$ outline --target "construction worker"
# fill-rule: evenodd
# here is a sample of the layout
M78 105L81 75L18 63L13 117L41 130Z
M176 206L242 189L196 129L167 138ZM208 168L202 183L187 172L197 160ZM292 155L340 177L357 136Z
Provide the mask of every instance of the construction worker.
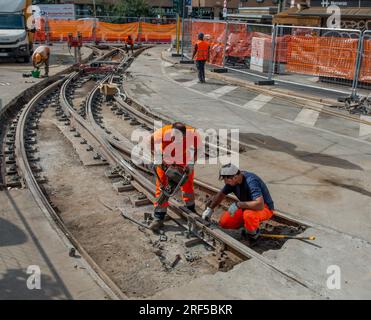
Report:
M205 83L205 66L206 62L209 58L210 54L210 46L208 42L204 40L204 34L199 32L198 36L198 40L195 45L194 48L192 59L196 60L196 65L198 72L199 83Z
M219 220L220 227L227 229L238 229L243 226L243 234L252 240L256 240L260 232L259 228L260 222L271 218L274 210L274 204L266 184L258 176L253 173L245 171L240 171L239 168L232 164L222 165L219 174L219 179L224 181L225 185L221 191L213 198L210 204L202 214L202 219L209 220L214 210L223 200L227 195L233 192L240 201L231 204L227 211L226 210Z
M32 62L35 69L39 70L44 63L45 66L45 77L48 77L49 69L49 68L50 48L46 46L39 46L34 52L32 56Z
M126 53L130 52L129 51L129 47L130 48L133 55L134 50L134 41L131 36L132 35L129 35L126 42Z
M167 125L155 131L151 136L151 151L155 156L155 169L157 173L156 178L156 198L154 204L154 219L149 228L154 231L158 231L163 225L169 203L166 198L162 203L157 203L161 195L161 187L166 187L168 184L168 178L165 173L169 166L174 166L187 173L187 181L180 187L186 207L193 212L196 212L195 208L194 185L194 164L197 159L197 155L201 142L201 138L195 129L180 122L176 122L171 125Z

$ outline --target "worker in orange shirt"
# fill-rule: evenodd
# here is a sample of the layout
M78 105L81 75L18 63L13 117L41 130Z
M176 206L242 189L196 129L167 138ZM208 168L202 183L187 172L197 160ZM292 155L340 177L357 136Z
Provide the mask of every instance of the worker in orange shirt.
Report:
M49 68L50 48L46 46L39 46L34 52L32 56L32 62L35 69L39 70L42 65L45 65L45 77L48 77L49 69Z
M198 72L199 83L205 83L205 66L206 62L209 58L210 54L210 46L208 42L204 40L204 34L199 32L198 36L198 40L195 45L194 48L192 59L196 60L196 65Z
M133 55L134 50L134 41L131 36L132 35L129 35L126 42L126 53L130 52L129 51L129 47L130 48Z
M181 175L186 171L187 177L185 183L181 185L182 196L187 208L192 212L196 212L195 208L194 185L194 165L201 146L201 140L200 136L195 129L180 122L176 122L171 125L167 125L155 131L151 137L151 152L155 155L156 185L156 198L154 202L154 219L150 226L150 230L157 231L162 227L169 204L168 197L163 197L162 190L168 186L168 169L177 170Z

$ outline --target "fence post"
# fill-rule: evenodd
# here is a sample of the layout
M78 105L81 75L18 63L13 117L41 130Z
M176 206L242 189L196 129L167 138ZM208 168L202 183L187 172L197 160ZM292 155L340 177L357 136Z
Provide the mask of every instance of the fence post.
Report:
M223 68L225 67L226 61L226 49L228 40L229 30L230 24L229 26L229 21L227 20L228 18L226 17L226 32L224 41L224 45L223 60Z
M46 35L45 40L47 45L50 45L49 30L49 25L48 16L46 13L45 24L45 33Z
M274 26L273 24L272 39L271 57L270 61L269 66L268 78L268 81L272 81L275 65L275 58L276 44L277 28L277 24L275 24Z
M182 0L182 30L181 47L181 60L184 60L184 25L185 9L185 0Z
M142 38L142 25L141 21L142 17L139 17L138 24L138 41L139 45L142 45L141 36Z
M359 76L362 59L363 48L364 36L364 32L360 32L359 41L357 48L357 53L356 60L355 71L352 85L352 89L351 98L356 98L357 96L357 91Z
M93 33L92 31L93 35L92 33L93 39L93 43L96 44L97 44L96 29L96 17L94 18L93 27L93 31L92 29Z

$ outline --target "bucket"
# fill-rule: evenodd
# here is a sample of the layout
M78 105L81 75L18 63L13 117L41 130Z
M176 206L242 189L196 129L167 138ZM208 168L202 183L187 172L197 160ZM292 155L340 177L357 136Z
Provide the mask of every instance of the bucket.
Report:
M33 70L31 73L34 78L39 78L40 74L40 71L38 70Z

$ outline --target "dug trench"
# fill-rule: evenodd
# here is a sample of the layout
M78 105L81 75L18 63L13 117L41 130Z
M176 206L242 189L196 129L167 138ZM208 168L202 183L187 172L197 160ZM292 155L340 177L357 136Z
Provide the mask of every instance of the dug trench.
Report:
M119 209L135 213L139 216L150 210L151 206L134 208L130 198L138 194L135 190L121 194L113 189L112 182L105 174L109 166L92 162L88 165L83 165L82 162L88 163L85 157L93 157L93 153L77 154L74 146L79 144L78 140L73 144L71 136L67 137L63 132L67 132L62 123L58 122L55 116L55 109L48 107L40 119L38 134L38 155L40 159L40 165L47 180L44 186L44 190L66 225L68 229L105 273L112 279L129 298L147 298L167 288L179 286L205 274L212 274L220 270L227 271L241 260L231 259L219 270L218 256L205 245L197 242L189 246L185 246L191 240L186 237L178 225L171 221L167 221L165 232L167 237L166 241L162 241L160 236L138 226L122 217ZM80 140L84 137L75 137Z

